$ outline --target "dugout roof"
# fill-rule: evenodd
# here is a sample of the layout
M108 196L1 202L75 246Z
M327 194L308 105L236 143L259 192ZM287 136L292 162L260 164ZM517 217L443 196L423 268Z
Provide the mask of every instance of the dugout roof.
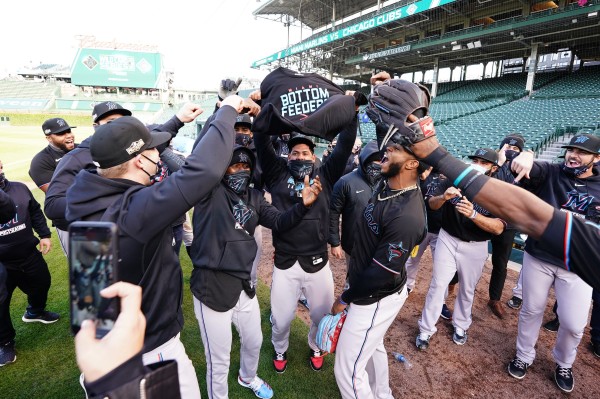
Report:
M377 1L358 0L342 1L274 0L264 4L254 13L279 13L296 17L304 24L311 27L323 27L332 21L331 4L336 3L336 24L286 49L255 62L254 67L284 65L307 71L331 72L337 76L366 82L372 71L382 69L398 74L432 69L436 61L440 68L474 64L513 58L528 58L533 47L537 47L538 55L554 53L567 48L582 60L600 60L600 0L565 0L543 1L509 0L505 1L481 0L435 0L401 1L347 22L340 21L343 15L350 16L363 9L377 5ZM400 19L382 19L381 15L390 15L404 6ZM412 13L406 11L421 4L426 4L425 8ZM356 28L361 22L365 23L366 29Z

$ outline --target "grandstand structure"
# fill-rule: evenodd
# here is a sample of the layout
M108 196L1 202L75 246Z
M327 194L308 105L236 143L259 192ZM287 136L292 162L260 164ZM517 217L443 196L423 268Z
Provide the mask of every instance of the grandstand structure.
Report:
M440 140L457 156L467 156L478 146L495 147L505 134L517 132L526 137L528 146L541 156L552 143L566 135L580 131L600 133L600 67L594 65L600 60L600 0L509 0L500 2L487 0L399 0L386 2L379 0L267 0L253 12L257 16L295 22L313 30L313 34L300 42L254 62L253 67L271 69L282 66L306 72L316 72L347 83L347 87L366 91L369 77L382 69L394 76L425 84L434 98L431 108ZM368 122L361 123L361 133L368 138L374 137L374 126ZM466 80L469 71L475 65L480 72L476 79ZM448 81L440 81L444 71Z

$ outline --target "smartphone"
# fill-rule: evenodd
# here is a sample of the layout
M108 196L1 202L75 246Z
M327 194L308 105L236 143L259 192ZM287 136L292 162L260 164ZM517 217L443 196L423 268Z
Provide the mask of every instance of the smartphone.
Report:
M113 222L74 222L69 227L69 260L71 316L71 330L74 335L79 331L83 321L89 319L94 320L96 324L96 338L103 338L113 327L120 310L119 303L119 298L105 298L100 295L100 291L117 281L117 270L116 266L118 261L117 228Z

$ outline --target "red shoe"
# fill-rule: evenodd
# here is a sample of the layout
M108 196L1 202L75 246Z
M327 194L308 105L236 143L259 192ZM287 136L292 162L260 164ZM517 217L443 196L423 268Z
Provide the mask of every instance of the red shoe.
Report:
M314 351L311 348L310 353L310 358L309 360L311 368L315 371L320 371L323 365L324 361L324 356L320 350Z
M273 365L277 373L282 373L286 370L287 364L287 359L286 352L282 353L275 352L275 354L273 358Z

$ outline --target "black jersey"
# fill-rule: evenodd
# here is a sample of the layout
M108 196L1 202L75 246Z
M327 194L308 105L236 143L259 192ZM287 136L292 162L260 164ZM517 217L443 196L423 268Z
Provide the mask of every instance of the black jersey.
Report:
M561 169L561 165L542 162L535 162L530 174L530 179L521 182L522 187L530 191L555 208L572 212L575 217L586 218L593 205L600 202L600 168L594 167L592 176L582 179L571 177L565 174ZM549 254L545 247L540 246L540 242L529 237L526 243L525 251L540 260L558 266L563 265L564 259Z
M374 194L364 210L362 217L356 224L356 236L349 267L349 287L342 295L342 299L348 303L355 303L359 305L368 305L401 290L406 282L406 275L405 264L413 249L417 245L423 240L426 234L426 223L425 208L421 192L417 188L400 194L399 190L391 190L384 185L383 190Z
M30 164L29 175L38 187L41 187L50 183L54 172L59 162L67 152L61 150L50 145L49 145L35 155Z
M538 244L540 249L545 250L549 254L560 260L560 266L575 273L596 290L600 290L600 224L577 217L572 213L567 211L555 210L552 219L543 234Z
M427 211L427 220L428 232L438 234L441 227L442 217L442 209L434 210L429 207L429 199L433 196L435 196L439 186L447 181L447 178L441 174L431 172L425 180L420 180L420 187L424 198Z
M461 199L461 197L454 197L443 204L442 209L442 218L441 227L452 236L463 241L472 241L479 242L489 240L496 235L479 228L474 221L456 211L456 205ZM443 195L447 189L453 185L450 179L446 179L442 184L438 185L435 195ZM483 216L494 218L489 211L472 201L473 205L473 209Z

